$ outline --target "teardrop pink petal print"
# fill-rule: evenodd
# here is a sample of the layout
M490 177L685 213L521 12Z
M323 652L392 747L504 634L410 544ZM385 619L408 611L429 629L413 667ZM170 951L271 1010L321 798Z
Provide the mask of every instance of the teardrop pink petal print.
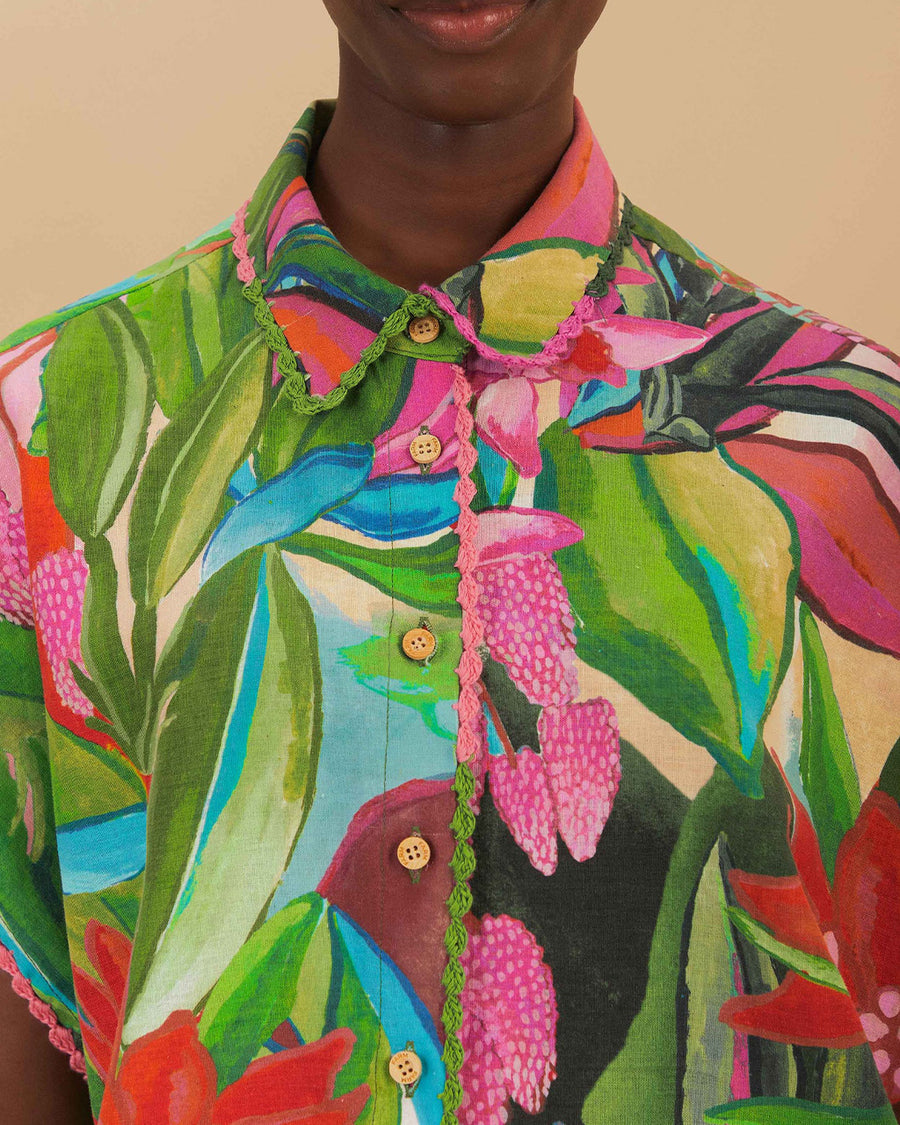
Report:
M555 872L558 860L557 839L557 816L543 762L531 748L526 746L516 753L516 766L512 765L506 755L492 756L490 760L490 787L493 800L499 814L508 827L515 841L528 857L533 867L547 876Z
M537 721L541 751L557 813L560 834L576 860L583 861L593 856L600 836L609 816L620 783L621 771L618 722L612 705L604 698L580 703L545 707Z
M505 665L513 682L533 704L558 705L572 700L577 691L574 624L566 590L556 563L549 555L533 554L482 565L474 571L480 592L478 607L484 624L486 641L491 655Z
M21 510L13 511L6 495L0 489L0 616L17 625L32 627L34 623L28 576L28 565L23 514Z
M483 1025L476 1017L466 1014L460 1032L460 1039L464 1052L464 1059L459 1074L463 1095L458 1113L460 1125L505 1125L508 1119L508 1111L506 1105L508 1098L503 1065L492 1045Z
M88 569L82 550L62 548L39 560L32 576L32 587L35 609L55 686L64 704L77 714L85 717L93 714L92 705L73 679L69 664L70 658L84 671L85 667L81 655L80 644L83 604Z
M507 915L484 915L479 933L471 935L462 959L466 973L466 986L461 997L465 1021L473 1019L481 1024L485 1035L502 1064L505 1084L510 1097L528 1113L535 1114L542 1108L556 1073L556 1029L558 1014L551 970L543 960L543 949L522 922Z

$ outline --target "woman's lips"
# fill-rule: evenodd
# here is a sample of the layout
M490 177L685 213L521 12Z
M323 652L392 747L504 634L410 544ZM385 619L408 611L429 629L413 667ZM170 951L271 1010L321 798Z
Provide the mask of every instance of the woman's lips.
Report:
M444 48L468 48L486 45L498 37L516 22L529 5L530 0L519 0L515 2L478 4L465 9L442 7L395 9L430 39Z

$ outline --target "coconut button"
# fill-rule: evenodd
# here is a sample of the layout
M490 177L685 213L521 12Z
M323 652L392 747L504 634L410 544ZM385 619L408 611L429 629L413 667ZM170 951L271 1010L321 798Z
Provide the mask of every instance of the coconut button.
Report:
M429 343L437 338L441 330L441 324L437 317L431 314L411 318L407 327L407 333L413 342L421 344Z
M402 840L397 849L397 856L402 866L411 871L419 871L427 865L431 857L431 848L427 841L420 836L412 835Z

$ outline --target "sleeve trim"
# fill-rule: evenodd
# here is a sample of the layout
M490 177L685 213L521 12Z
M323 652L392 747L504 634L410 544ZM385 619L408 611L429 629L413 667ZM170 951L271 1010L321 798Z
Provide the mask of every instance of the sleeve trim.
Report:
M0 944L0 968L10 975L14 992L28 1001L29 1011L41 1022L49 1027L49 1039L53 1045L68 1055L70 1068L86 1077L86 1065L83 1052L77 1047L72 1031L61 1024L51 1006L40 998L19 968L12 954L4 945Z

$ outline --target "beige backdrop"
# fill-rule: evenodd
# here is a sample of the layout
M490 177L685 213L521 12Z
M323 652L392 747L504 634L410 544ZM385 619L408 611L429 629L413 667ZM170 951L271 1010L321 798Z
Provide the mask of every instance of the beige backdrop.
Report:
M654 0L613 0L581 53L577 91L625 192L737 272L894 347L900 347L900 299L893 266L900 254L900 3L896 0ZM0 334L146 266L230 215L250 192L307 101L336 91L336 35L318 0L0 0L0 213L3 217Z

